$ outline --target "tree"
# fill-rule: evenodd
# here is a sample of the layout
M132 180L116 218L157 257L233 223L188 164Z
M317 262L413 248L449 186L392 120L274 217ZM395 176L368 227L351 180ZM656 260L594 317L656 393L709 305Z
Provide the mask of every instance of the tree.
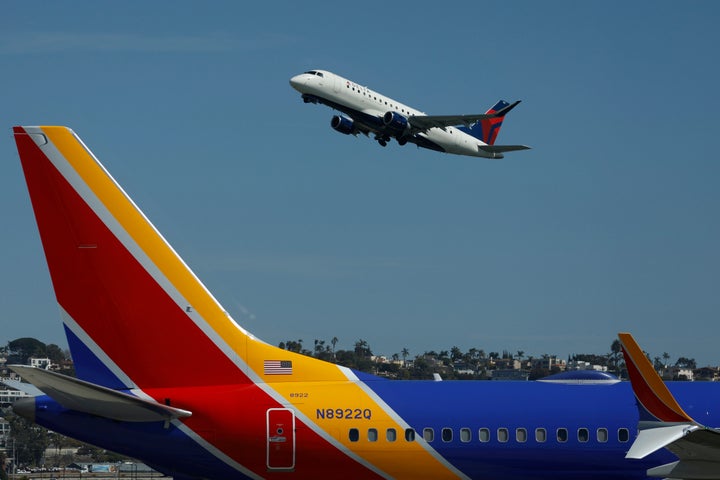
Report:
M665 364L665 367L667 367L670 357L670 356L667 352L663 352L662 357Z
M46 356L50 359L53 364L60 365L66 360L66 356L64 352L58 345L54 344L48 344L46 347Z
M459 347L455 346L453 346L450 351L450 357L453 362L457 361L462 360L463 356L463 354Z
M8 478L8 473L5 468L6 466L7 461L7 457L4 450L0 450L0 480L7 480Z
M691 358L681 357L680 356L674 365L680 368L695 369L697 368L695 359Z
M409 350L408 349L404 347L401 352L401 353L403 360L403 365L404 367L406 363L406 359L409 354Z
M8 363L13 364L21 364L25 365L29 363L29 357L45 357L47 353L46 345L42 342L34 338L26 337L8 342Z
M31 423L25 419L16 415L8 415L6 418L10 424L11 436L15 442L15 448L18 464L37 465L41 463L45 450L49 444L49 438L47 430L37 425Z
M278 346L286 350L298 353L300 353L302 349L302 339L300 339L296 341L293 340L289 340L285 342L281 342Z
M615 372L618 372L618 368L619 358L621 354L622 350L622 345L619 339L615 339L611 345L611 352L610 356L612 360L613 368Z
M362 339L355 342L354 351L357 356L361 358L368 358L372 356L372 353L368 344L368 342Z
M657 371L661 371L664 367L660 357L656 356L655 358L654 356L653 365L655 370Z

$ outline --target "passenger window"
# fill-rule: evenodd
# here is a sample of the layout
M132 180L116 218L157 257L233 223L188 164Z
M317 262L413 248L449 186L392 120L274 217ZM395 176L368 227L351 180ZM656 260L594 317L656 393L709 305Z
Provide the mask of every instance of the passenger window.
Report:
M523 443L527 441L527 432L525 428L517 428L516 431L516 441L520 443Z
M535 438L536 442L542 443L546 442L547 438L547 433L545 429L543 428L536 428L535 433Z
M624 443L629 441L629 430L626 428L620 428L618 431L618 439L619 441Z
M471 434L471 430L468 428L461 428L460 431L460 441L465 443L470 442L472 437Z
M377 429L373 428L369 428L371 429L368 429L368 439L370 442L374 442L378 440L378 434Z
M484 443L485 442L489 442L490 438L490 432L488 428L480 428L479 431L479 441Z
M509 433L507 428L499 428L497 431L498 441L503 443L508 441L509 437Z
M423 438L428 442L432 442L434 439L434 430L431 428L424 428L423 433Z
M443 428L441 431L442 442L451 442L453 438L453 432L451 428Z
M601 443L604 443L608 441L608 432L606 428L599 428L597 431L597 441Z
M349 431L349 440L352 442L357 442L359 439L359 430L356 428L351 428Z
M415 434L416 434L414 429L409 428L405 430L405 439L407 442L411 442L415 441Z
M559 428L556 433L557 439L558 442L562 443L567 442L568 438L568 432L566 428Z
M386 438L388 442L395 442L397 438L397 434L395 429L393 428L388 428L386 431Z
M588 429L584 428L581 428L577 430L578 441L582 443L588 442L589 438L589 433Z

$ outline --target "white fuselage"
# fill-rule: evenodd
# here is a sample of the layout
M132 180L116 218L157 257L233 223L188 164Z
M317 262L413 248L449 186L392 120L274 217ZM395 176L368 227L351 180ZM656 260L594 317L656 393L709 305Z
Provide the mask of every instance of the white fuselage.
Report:
M376 134L383 134L382 117L388 112L395 112L405 117L426 115L425 113L333 73L323 70L314 70L315 74L305 73L293 77L289 83L304 96L313 96L315 100L330 106L352 117L356 122L360 122L367 130ZM443 128L432 128L416 135L440 148L433 148L447 153L470 156L493 157L477 147L486 143L454 127L450 126ZM420 146L427 146L417 142Z

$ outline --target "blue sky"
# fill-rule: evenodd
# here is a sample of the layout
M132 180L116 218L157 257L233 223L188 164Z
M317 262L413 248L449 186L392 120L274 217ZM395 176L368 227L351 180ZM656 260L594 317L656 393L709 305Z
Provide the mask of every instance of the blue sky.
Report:
M717 133L720 103L718 62L720 4L716 2L435 2L417 9L400 2L337 3L310 2L75 2L8 3L0 19L0 122L6 135L0 141L0 202L4 227L0 242L0 344L25 335L64 345L63 333L10 129L11 125L61 124L73 127L238 322L267 342L339 338L339 349L364 338L378 354L475 347L488 351L523 350L528 355L608 352L617 331L631 331L650 355L694 356L700 364L719 364L720 251ZM287 79L310 68L328 69L431 114L481 113L500 98L524 100L507 118L497 143L530 144L534 150L512 153L501 161L456 157L392 143L384 150L371 140L340 135L329 128L330 108L304 104Z

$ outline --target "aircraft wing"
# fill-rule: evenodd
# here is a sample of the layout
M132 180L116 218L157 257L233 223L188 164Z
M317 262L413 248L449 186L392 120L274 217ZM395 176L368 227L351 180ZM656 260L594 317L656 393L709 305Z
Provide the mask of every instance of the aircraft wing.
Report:
M161 404L154 401L144 399L75 378L38 368L20 365L7 366L30 382L47 395L68 409L82 412L115 420L133 422L168 421L176 418L192 416L191 412Z
M458 115L418 115L410 116L408 120L416 132L425 131L431 128L439 128L443 129L447 127L461 125L469 126L478 121L501 117L505 115L521 102L517 101L493 113Z
M641 421L639 434L625 457L640 459L662 448L666 448L678 457L678 461L650 469L646 472L652 477L679 479L720 479L720 430L700 425L684 411L657 373L647 357L631 335L627 333L620 333L619 337L631 382L642 418L653 418L658 421Z

